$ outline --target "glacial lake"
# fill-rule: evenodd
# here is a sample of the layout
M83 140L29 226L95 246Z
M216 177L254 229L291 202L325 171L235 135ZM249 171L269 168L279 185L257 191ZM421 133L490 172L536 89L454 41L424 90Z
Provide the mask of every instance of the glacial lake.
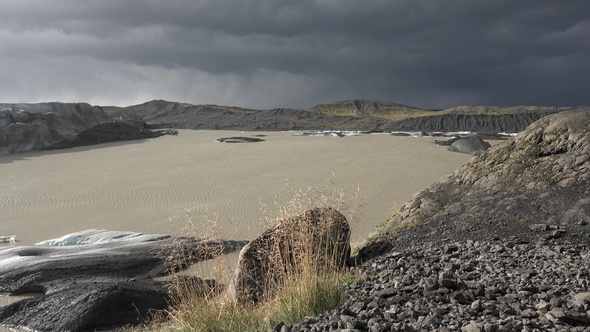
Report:
M382 221L390 216L416 193L467 162L471 156L448 151L445 147L434 145L432 137L404 137L381 134L367 134L359 136L335 137L293 136L298 132L254 132L181 130L178 136L166 136L155 139L104 144L63 150L22 153L0 157L0 235L16 235L17 245L32 245L40 241L87 229L119 230L158 234L209 236L213 234L228 239L252 239L269 226L268 218L275 216L280 206L290 206L293 201L305 201L308 197L331 196L342 192L351 205L356 205L351 220L353 242L359 242ZM256 143L218 143L217 137L256 136L266 141ZM214 226L207 220L215 220Z

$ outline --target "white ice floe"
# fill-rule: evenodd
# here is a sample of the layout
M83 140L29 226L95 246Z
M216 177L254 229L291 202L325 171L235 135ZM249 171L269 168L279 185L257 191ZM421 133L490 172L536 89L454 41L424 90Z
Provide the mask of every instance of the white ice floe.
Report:
M0 275L10 271L40 264L50 264L61 261L75 259L89 259L117 255L127 255L132 251L152 250L160 243L165 243L170 237L169 235L157 234L146 234L131 232L98 230L92 229L69 234L56 239L43 241L34 246L18 246L0 247Z
M501 132L499 133L498 134L498 135L503 136L508 136L512 137L517 136L518 133L512 132Z
M417 137L431 136L434 137L463 137L478 134L477 132L467 131L456 131L452 132L436 131L431 132L421 131L377 131L373 132L353 131L331 131L327 130L323 131L317 130L319 131L306 131L298 133L292 133L292 136L319 136L334 137L355 136L359 136L365 134L383 134L400 136ZM516 136L518 133L503 132L495 134L500 137L509 137Z
M38 246L60 246L83 245L103 244L122 241L133 242L139 242L154 241L170 237L169 235L155 234L145 234L133 232L100 230L94 229L90 229L65 235L59 238L47 240L37 243Z
M15 235L11 235L9 236L0 236L0 243L15 243L16 241L16 237Z
M334 137L355 136L359 136L363 133L359 131L351 131L326 130L322 131L305 131L301 133L297 134L292 134L292 136L312 136L323 137L321 136L328 137Z

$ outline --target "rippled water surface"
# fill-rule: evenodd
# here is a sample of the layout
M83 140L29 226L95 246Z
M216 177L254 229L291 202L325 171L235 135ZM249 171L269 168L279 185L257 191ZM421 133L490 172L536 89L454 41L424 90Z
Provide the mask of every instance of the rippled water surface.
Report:
M388 135L369 135L346 137L297 137L288 132L264 132L248 133L221 131L198 131L182 130L178 136L169 136L148 140L106 144L63 150L27 153L0 157L0 235L17 235L17 245L27 245L73 232L91 228L182 235L188 223L193 223L201 234L206 234L209 226L202 223L205 217L217 215L221 238L250 239L263 231L266 225L262 205L271 207L288 203L299 188L304 191L313 186L327 190L343 190L351 199L357 190L362 204L358 220L353 226L353 240L360 240L416 193L468 161L470 156L449 152L445 148L431 144L432 138L399 137ZM216 143L216 137L264 135L265 142L240 144Z

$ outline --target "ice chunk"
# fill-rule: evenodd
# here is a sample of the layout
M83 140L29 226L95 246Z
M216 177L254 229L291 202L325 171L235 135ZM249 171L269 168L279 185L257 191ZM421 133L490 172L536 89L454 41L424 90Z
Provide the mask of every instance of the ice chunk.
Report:
M0 236L0 243L8 243L6 242L15 243L16 241L16 237L15 235L11 235L9 236Z
M169 235L155 234L144 234L135 232L119 231L110 231L104 230L90 229L65 235L59 238L47 240L37 243L38 246L60 246L83 245L105 244L108 243L124 241L133 242L138 242L155 241L167 238L170 236Z

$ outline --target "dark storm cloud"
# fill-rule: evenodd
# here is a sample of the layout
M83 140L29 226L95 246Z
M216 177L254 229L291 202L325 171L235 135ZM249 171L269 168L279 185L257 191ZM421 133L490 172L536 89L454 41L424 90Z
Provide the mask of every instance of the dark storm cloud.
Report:
M171 1L128 0L124 1L20 1L4 1L0 26L0 64L6 69L0 79L0 97L6 101L28 101L60 98L126 104L161 98L198 103L233 104L254 107L308 107L315 103L354 98L380 99L426 107L439 108L464 104L532 104L569 105L590 104L586 87L590 85L590 5L584 0L552 1L539 0L517 1L429 0L383 0L353 1L341 0L263 1L259 0Z

